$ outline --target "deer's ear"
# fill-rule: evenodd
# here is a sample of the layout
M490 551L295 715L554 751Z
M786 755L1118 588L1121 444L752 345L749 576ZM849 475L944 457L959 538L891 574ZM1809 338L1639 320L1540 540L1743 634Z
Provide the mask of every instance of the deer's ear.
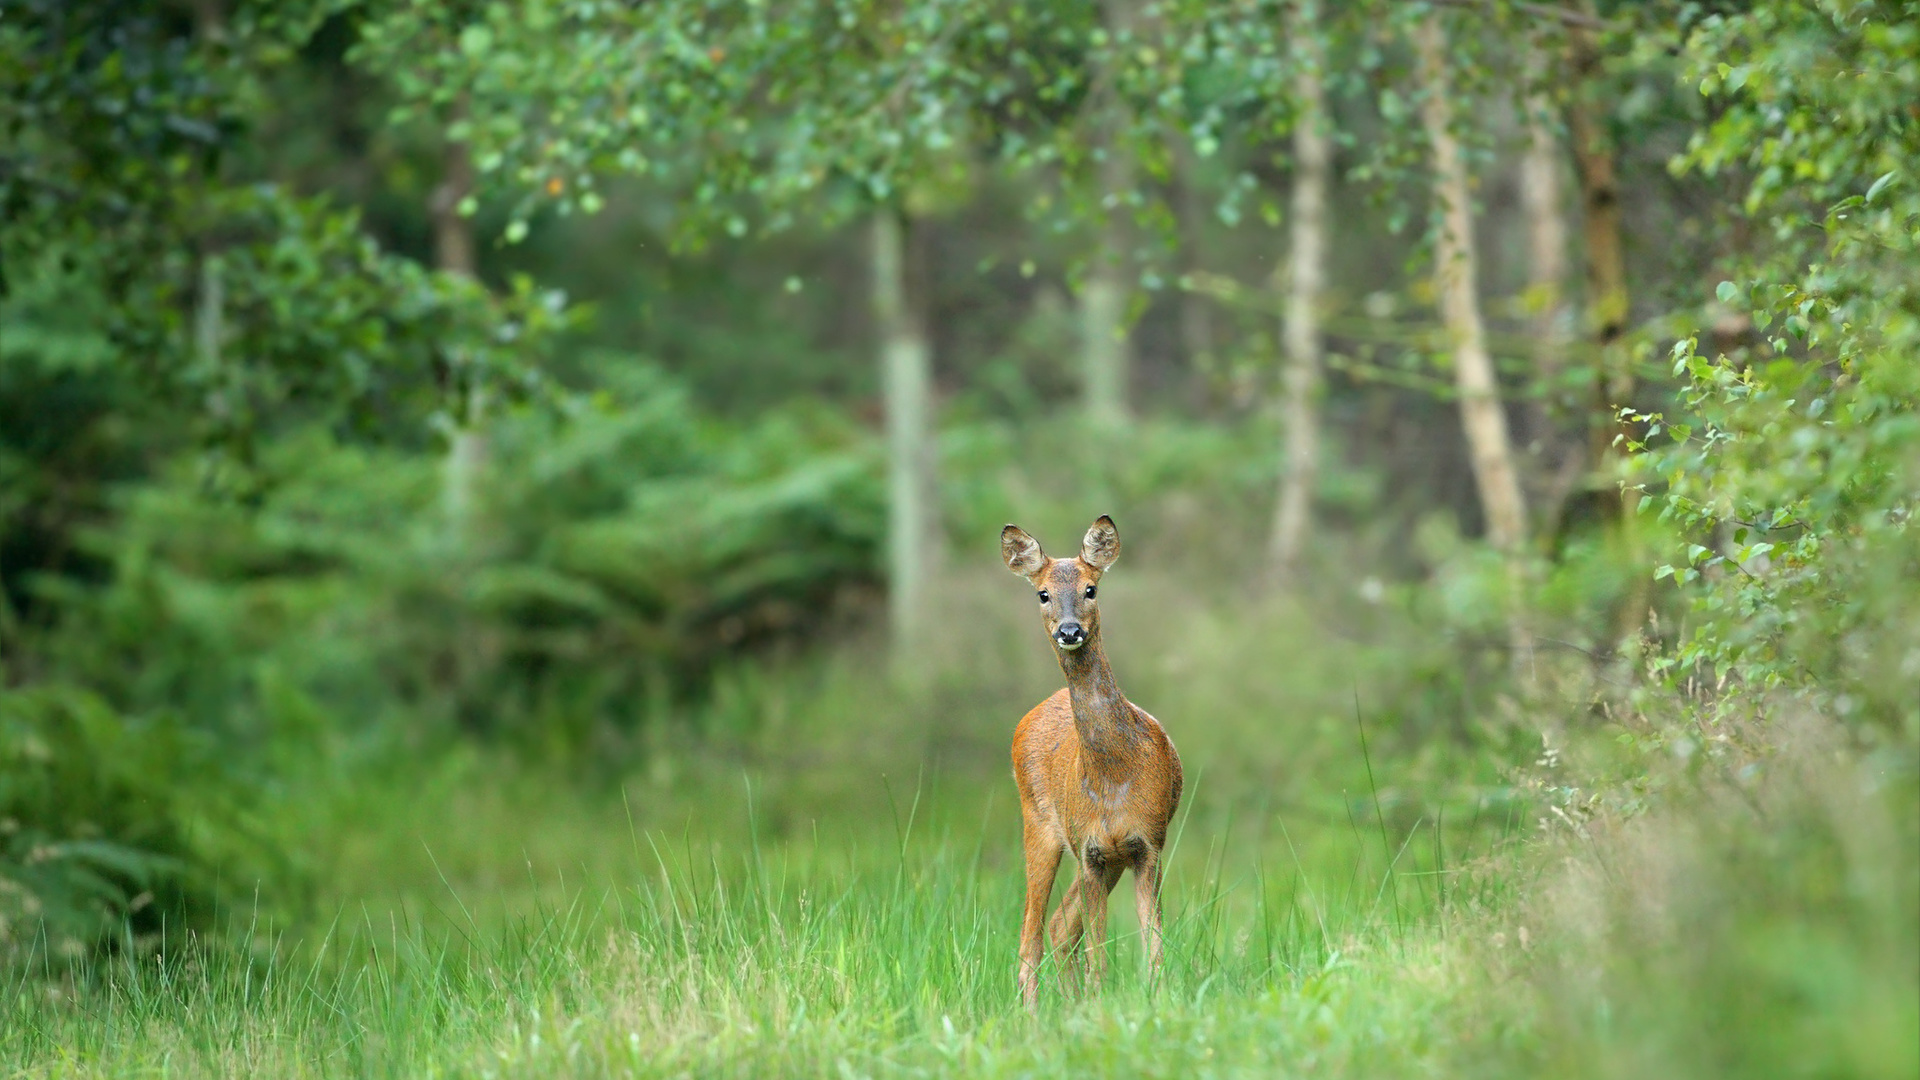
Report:
M1098 571L1105 573L1117 559L1120 553L1120 542L1116 527L1109 516L1101 515L1090 527L1083 539L1080 559Z
M1003 529L1001 535L1001 552L1008 568L1017 575L1033 580L1045 567L1047 559L1038 541L1017 526L1008 523Z

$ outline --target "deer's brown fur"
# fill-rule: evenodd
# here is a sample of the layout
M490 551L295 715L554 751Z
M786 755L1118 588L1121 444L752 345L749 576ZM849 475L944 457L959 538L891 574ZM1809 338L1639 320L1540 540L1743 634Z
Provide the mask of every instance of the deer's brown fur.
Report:
M1088 530L1077 558L1049 559L1034 539L1012 524L1002 530L1002 554L1011 571L1025 578L1041 597L1043 622L1068 684L1026 714L1016 728L1012 750L1013 769L1022 808L1027 893L1020 944L1019 983L1028 1008L1034 1008L1048 939L1064 973L1086 972L1089 988L1097 988L1103 974L1107 900L1124 869L1134 871L1135 899L1153 970L1161 966L1160 857L1184 785L1180 762L1172 743L1155 718L1126 699L1116 682L1100 641L1097 583L1119 554L1119 539L1111 518L1103 515ZM1079 871L1049 923L1046 910L1062 855L1072 855Z

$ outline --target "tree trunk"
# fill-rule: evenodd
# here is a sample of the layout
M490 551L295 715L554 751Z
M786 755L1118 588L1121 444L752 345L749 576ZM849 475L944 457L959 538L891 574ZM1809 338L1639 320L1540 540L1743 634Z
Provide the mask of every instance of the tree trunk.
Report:
M451 536L461 546L470 542L476 493L487 456L487 438L482 428L486 402L483 388L469 385L462 387L447 463L443 495L445 512ZM461 213L461 203L473 192L474 172L466 145L448 140L444 148L442 180L430 196L429 207L433 225L436 266L441 272L471 280L477 279L477 259L471 219Z
M1205 270L1201 241L1206 232L1207 207L1199 176L1201 165L1192 148L1183 140L1176 140L1175 161L1177 170L1178 218L1181 264L1185 275L1193 275ZM1214 368L1213 352L1215 333L1212 300L1197 288L1183 287L1179 295L1179 326L1183 353L1189 372L1195 405L1202 405L1206 398L1205 385Z
M1453 131L1443 32L1436 15L1421 22L1417 34L1424 94L1421 113L1431 147L1440 217L1435 246L1436 282L1445 326L1455 348L1454 367L1464 430L1468 441L1476 485L1486 519L1489 540L1502 551L1517 555L1526 536L1524 507L1477 296L1477 265L1472 226L1469 179L1459 143Z
M19 650L19 620L7 588L5 573L0 571L0 691L13 686L17 677L15 668Z
M436 267L445 272L470 279L477 279L477 260L471 219L461 213L461 204L474 190L474 173L469 152L464 143L448 141L443 150L442 179L430 196L429 207L433 223Z
M210 410L220 422L231 419L233 403L228 396L228 388L221 374L225 298L224 259L219 253L211 251L202 254L194 315L194 348L196 361L212 389L208 402Z
M1088 418L1096 425L1109 428L1123 426L1128 417L1128 385L1133 364L1126 324L1128 301L1128 201L1134 181L1133 164L1126 143L1127 117L1114 81L1114 71L1102 70L1093 100L1099 143L1098 183L1102 216L1096 251L1082 293L1083 387ZM1109 33L1118 38L1131 31L1131 0L1108 0L1103 9Z
M928 587L941 563L932 400L931 351L924 321L916 238L912 224L897 208L882 207L872 225L873 305L881 356L888 457L888 496L887 573L889 592L889 619L896 673L914 670L915 647L924 643L931 616Z
M1585 464L1586 447L1562 433L1566 355L1571 338L1571 314L1566 295L1568 233L1562 177L1563 159L1554 128L1555 107L1544 86L1551 67L1551 55L1536 42L1529 52L1528 92L1521 104L1527 141L1520 163L1520 193L1526 225L1528 260L1527 305L1533 316L1536 392L1528 398L1527 435L1531 494L1538 507L1540 534L1556 535L1564 505Z
M1615 411L1632 393L1632 371L1621 359L1618 346L1626 330L1630 306L1624 259L1617 174L1611 142L1586 91L1598 71L1600 59L1588 33L1576 28L1571 34L1574 69L1580 84L1569 110L1569 124L1580 183L1587 264L1588 320L1601 359L1595 377L1595 403L1601 414L1592 430L1592 461L1599 466L1612 456Z
M1613 145L1591 96L1602 61L1590 32L1578 27L1569 30L1571 64L1577 81L1568 118L1581 192L1586 263L1588 322L1599 356L1594 379L1595 421L1591 428L1591 461L1604 475L1610 462L1617 459L1613 446L1615 433L1620 430L1614 418L1618 406L1625 403L1633 390L1631 370L1618 353L1631 308L1624 259L1620 201ZM1622 512L1626 509L1618 500L1607 500Z
M1326 125L1321 52L1310 9L1294 28L1302 47L1301 68L1296 78L1297 111L1293 131L1294 173L1291 207L1288 290L1283 331L1286 363L1283 410L1285 464L1270 547L1270 573L1275 584L1286 585L1293 579L1311 527L1311 503L1318 473L1318 430L1317 401L1321 380L1321 339L1319 316L1326 275L1326 204L1332 155Z
M1109 428L1123 426L1127 418L1126 386L1131 368L1130 343L1126 337L1125 323L1127 299L1122 258L1109 236L1105 238L1083 288L1081 307L1083 335L1083 383L1087 415L1096 425Z
M1515 667L1531 666L1531 639L1521 613L1526 515L1494 371L1487 347L1477 293L1477 265L1472 226L1469 180L1460 145L1454 134L1444 32L1437 13L1421 21L1416 32L1423 95L1422 116L1431 148L1440 218L1435 247L1436 281L1444 322L1455 347L1454 366L1463 424L1490 542L1506 556L1509 570L1509 629Z
M1630 567L1643 562L1637 524L1638 501L1636 493L1623 487L1613 496L1605 489L1616 483L1621 451L1615 446L1617 437L1630 433L1616 417L1619 408L1629 402L1634 388L1633 372L1621 346L1630 313L1618 184L1613 147L1590 94L1600 69L1600 56L1590 34L1581 27L1570 32L1573 67L1578 82L1568 116L1581 190L1586 255L1589 322L1599 356L1594 379L1594 407L1589 454L1603 503L1617 515L1619 557ZM1621 638L1637 632L1644 622L1650 601L1650 577L1638 572L1619 616L1618 632Z

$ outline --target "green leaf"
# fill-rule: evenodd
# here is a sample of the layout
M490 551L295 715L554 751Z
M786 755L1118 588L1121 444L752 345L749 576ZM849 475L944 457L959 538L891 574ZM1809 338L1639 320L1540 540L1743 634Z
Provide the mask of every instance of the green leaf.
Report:
M459 35L459 45L462 52L468 56L477 59L483 56L490 51L493 43L492 31L483 24L468 25Z
M1732 282L1722 280L1716 288L1716 296L1722 303L1731 303L1739 293L1738 287Z

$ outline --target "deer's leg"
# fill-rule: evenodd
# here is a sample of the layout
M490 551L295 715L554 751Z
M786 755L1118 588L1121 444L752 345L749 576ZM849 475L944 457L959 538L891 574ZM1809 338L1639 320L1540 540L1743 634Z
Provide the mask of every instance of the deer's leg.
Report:
M1148 952L1150 981L1157 981L1163 962L1163 941L1160 898L1161 878L1159 851L1149 848L1137 860L1133 866L1136 909Z
M1105 968L1105 935L1109 897L1126 865L1117 861L1097 863L1086 863L1079 879L1082 912L1086 928L1087 985L1090 992L1098 992L1102 982Z
M1052 892L1056 873L1062 854L1062 847L1050 840L1038 823L1029 818L1024 821L1023 838L1026 872L1026 894L1020 943L1019 984L1025 1002L1030 1011L1037 1007L1039 967L1044 955L1046 907Z
M1047 934L1052 952L1063 983L1069 990L1077 989L1084 958L1080 950L1083 929L1081 883L1086 878L1086 870L1082 865L1067 887L1061 903L1048 923Z

